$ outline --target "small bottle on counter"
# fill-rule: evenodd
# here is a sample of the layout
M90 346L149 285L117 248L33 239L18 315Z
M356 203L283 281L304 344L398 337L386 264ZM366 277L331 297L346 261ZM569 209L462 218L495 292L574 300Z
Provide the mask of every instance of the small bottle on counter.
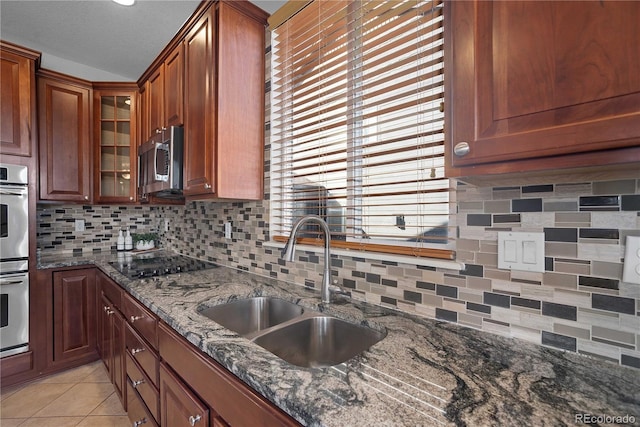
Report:
M124 249L128 251L133 249L132 237L128 228L124 240Z
M118 251L122 251L125 250L125 237L124 237L122 229L119 232L117 239L117 249Z

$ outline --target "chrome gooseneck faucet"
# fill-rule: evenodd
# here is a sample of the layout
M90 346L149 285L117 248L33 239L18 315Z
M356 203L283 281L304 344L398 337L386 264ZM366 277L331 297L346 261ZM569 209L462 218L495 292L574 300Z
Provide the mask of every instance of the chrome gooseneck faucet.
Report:
M289 262L294 260L294 256L296 241L296 236L301 226L308 222L315 222L319 224L324 234L324 266L321 293L322 303L330 303L330 285L331 279L330 262L330 243L331 235L329 227L325 221L321 217L313 215L309 215L301 218L294 226L287 241L282 253L282 257Z

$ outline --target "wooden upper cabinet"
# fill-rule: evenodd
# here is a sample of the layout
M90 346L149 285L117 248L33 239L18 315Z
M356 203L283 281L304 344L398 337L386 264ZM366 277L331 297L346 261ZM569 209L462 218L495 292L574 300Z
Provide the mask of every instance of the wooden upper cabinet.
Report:
M446 140L448 176L477 175L576 167L640 161L640 12L640 2L544 1L447 1L445 5Z
M149 118L149 127L152 133L163 128L165 124L164 113L164 70L163 66L159 66L152 74L146 84L146 90L148 98Z
M1 111L0 122L0 154L7 155L13 155L31 157L35 149L35 142L37 138L36 123L36 102L35 69L40 56L38 52L32 51L6 42L0 41L0 107Z
M184 47L180 42L174 49L170 51L161 63L157 64L156 68L149 74L141 88L142 104L142 111L141 125L143 126L141 143L145 142L155 134L157 130L171 126L179 126L183 125L184 83Z
M257 200L263 197L264 106L264 44L266 15L248 2L222 2L213 4L189 30L184 40L185 52L185 106L184 117L185 137L184 192L188 199L212 198Z
M149 103L147 87L147 83L145 83L140 87L138 96L139 102L138 114L139 132L138 131L139 136L138 145L139 145L149 140L151 136L151 129L149 123Z
M181 42L177 47L172 50L164 62L164 113L165 121L167 126L181 126L183 122L184 88L184 46Z
M136 122L137 116L136 106L137 96L137 85L133 83L101 83L94 85L93 101L94 119L94 202L99 203L125 203L134 202L137 190L137 136Z
M91 145L92 139L91 114L92 86L89 82L53 72L41 70L38 74L39 151L40 157L40 199L75 202L90 202L92 193L91 184Z
M184 191L186 195L208 193L215 185L215 154L213 135L216 125L214 121L216 117L215 111L216 107L214 96L216 90L215 86L217 82L214 77L216 52L215 51L215 8L211 7L186 35L184 43L185 49L185 113L184 184Z

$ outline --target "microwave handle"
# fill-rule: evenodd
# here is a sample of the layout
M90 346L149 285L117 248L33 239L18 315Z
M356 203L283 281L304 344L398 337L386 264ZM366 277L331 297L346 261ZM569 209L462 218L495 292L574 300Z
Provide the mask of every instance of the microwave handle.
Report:
M154 145L153 154L154 159L153 162L153 172L154 180L157 175L157 160L158 146L161 144L156 144Z

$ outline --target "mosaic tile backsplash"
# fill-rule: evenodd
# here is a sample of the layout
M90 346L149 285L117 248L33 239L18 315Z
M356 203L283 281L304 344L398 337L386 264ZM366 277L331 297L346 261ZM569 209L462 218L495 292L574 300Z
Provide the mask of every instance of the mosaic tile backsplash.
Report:
M640 286L621 282L625 239L629 235L640 236L640 180L621 181L490 188L480 188L459 183L457 191L459 235L457 246L458 260L466 263L466 270L459 271L382 261L370 261L363 257L332 257L333 280L351 292L354 298L412 313L595 357L640 369ZM161 233L164 246L192 256L306 286L319 288L321 279L323 255L301 251L296 262L288 263L279 258L280 250L263 245L269 241L268 201L262 202L191 202L184 206L142 207L39 206L38 211L38 246L43 250L90 251L114 249L118 228L128 226L137 231L163 230L164 219L169 219L169 231ZM545 272L539 273L501 270L497 268L497 232L510 230L545 233ZM74 233L74 218L85 218L87 232ZM233 240L224 239L223 223L232 222Z

